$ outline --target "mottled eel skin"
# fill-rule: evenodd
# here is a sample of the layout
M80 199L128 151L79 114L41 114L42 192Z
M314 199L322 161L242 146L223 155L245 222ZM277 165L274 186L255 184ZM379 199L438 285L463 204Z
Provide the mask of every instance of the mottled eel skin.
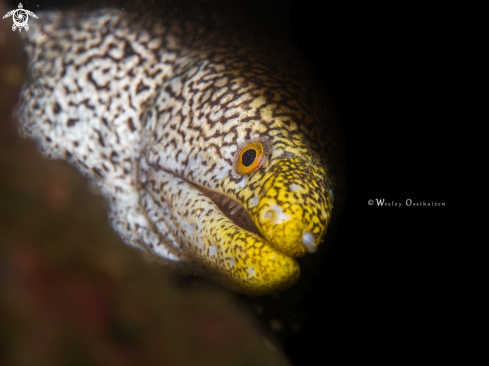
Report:
M29 79L22 92L17 112L21 134L37 141L46 156L69 161L89 178L107 200L109 215L114 228L126 243L139 247L170 267L201 273L234 290L248 294L260 295L285 290L297 281L300 271L296 258L315 251L324 238L338 194L342 188L336 128L319 95L314 91L302 66L288 54L286 49L240 30L240 26L214 24L213 28L188 20L174 20L104 9L85 14L70 12L40 12L28 32L22 32L29 58Z

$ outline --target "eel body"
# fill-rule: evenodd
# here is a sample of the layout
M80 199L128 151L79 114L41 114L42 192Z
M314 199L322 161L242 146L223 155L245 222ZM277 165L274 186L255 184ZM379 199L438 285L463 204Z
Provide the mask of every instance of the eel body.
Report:
M197 21L174 20L104 9L85 14L70 12L39 12L29 31L22 33L29 58L29 79L24 86L16 113L22 135L36 140L46 157L66 160L84 173L107 200L110 219L114 228L124 241L147 252L169 267L204 274L227 287L243 293L261 295L286 289L297 281L300 270L296 258L315 251L324 238L341 185L338 163L339 151L336 128L319 94L315 92L302 66L281 47L231 25L208 27Z

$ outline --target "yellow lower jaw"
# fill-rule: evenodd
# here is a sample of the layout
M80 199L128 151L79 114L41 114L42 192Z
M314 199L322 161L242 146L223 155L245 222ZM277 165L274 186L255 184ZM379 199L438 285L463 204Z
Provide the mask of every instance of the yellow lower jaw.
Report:
M297 261L293 258L283 254L261 238L242 229L237 230L235 225L231 223L228 227L226 223L223 228L230 235L224 239L229 245L220 255L233 258L233 267L229 266L230 261L227 262L228 266L227 270L224 272L229 278L222 280L223 285L236 291L252 295L262 295L281 291L286 289L293 285L298 279L300 274L300 269Z

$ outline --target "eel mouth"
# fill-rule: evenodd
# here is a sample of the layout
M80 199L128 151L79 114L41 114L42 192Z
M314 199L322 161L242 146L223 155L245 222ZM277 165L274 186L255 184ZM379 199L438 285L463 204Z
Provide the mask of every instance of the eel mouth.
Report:
M179 249L187 255L188 263L199 273L234 291L257 296L285 290L296 282L300 274L300 269L296 260L274 247L253 221L252 217L239 202L220 193L201 186L160 169L155 169L150 173L154 179L148 181L150 191L157 191L156 187L161 187L161 178L170 183L164 190L169 203L173 194L179 194L179 200L169 208L172 219L171 225L175 235L181 238L178 244L183 246ZM160 218L153 216L148 219L156 222Z
M263 239L265 239L256 225L252 219L250 215L240 203L235 200L215 191L205 188L201 186L196 186L199 190L212 200L215 205L219 208L222 213L236 225L240 227L245 230L257 235Z
M324 189L310 177L310 170L289 159L285 159L280 161L262 177L263 186L252 196L258 200L252 210L245 209L247 203L241 204L235 199L178 176L155 163L144 178L147 185L146 190L152 198L147 197L148 217L150 221L156 223L157 231L160 222L164 224L161 229L169 233L173 241L170 245L178 246L179 252L185 254L185 260L202 274L231 289L245 294L260 295L285 290L296 282L300 274L300 268L296 258L315 250L326 228L328 212L320 205L326 201L321 196Z

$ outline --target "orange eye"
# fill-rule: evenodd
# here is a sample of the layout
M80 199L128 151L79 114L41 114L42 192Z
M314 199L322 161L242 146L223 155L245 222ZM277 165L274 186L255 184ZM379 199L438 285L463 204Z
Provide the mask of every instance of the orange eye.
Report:
M249 140L239 146L233 158L233 168L239 175L248 175L258 170L263 165L267 158L270 151L270 143L266 138L261 137Z

